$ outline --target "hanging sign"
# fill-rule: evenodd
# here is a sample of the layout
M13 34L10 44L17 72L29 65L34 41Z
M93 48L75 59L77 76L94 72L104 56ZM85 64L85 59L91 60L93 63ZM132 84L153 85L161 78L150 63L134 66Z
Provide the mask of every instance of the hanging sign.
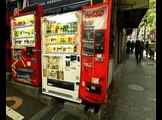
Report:
M94 26L94 28L95 30L100 29L105 29L107 28L106 24L107 25L108 9L108 7L106 6L102 6L98 8L94 8L87 10L83 10L83 22L85 26Z
M70 4L75 3L79 3L77 4L89 1L90 3L90 0L81 0L83 1L79 0L29 0L29 4L39 3L44 6L44 9L47 9L61 6Z
M64 5L52 8L47 9L46 8L44 12L47 14L55 14L68 12L72 11L81 10L82 6L89 6L90 4L90 2L81 2L79 3L75 3L68 5Z

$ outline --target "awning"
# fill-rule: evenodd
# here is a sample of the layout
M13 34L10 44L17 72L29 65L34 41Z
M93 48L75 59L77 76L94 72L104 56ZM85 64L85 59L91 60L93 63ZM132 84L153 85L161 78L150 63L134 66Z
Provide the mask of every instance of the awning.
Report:
M149 5L149 0L122 0L123 8L123 28L138 28L139 25L141 21L148 9Z

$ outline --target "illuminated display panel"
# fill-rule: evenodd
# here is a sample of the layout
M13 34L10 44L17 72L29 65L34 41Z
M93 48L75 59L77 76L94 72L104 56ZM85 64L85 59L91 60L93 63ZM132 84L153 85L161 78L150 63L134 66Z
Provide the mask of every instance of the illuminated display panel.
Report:
M32 14L28 15L14 18L11 20L11 24L12 28L11 27L12 41L12 45L15 46L29 46L34 47L35 45L35 18L34 14Z

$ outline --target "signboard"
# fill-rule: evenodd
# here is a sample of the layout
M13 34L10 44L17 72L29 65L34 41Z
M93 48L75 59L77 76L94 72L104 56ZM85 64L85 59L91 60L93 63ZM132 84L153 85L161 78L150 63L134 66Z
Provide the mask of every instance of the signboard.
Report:
M108 15L107 12L108 12L107 8L108 10L107 6L106 6L99 8L95 8L84 11L83 12L83 19L84 25L90 25L94 26L94 28L95 30L100 29L107 29L107 19Z
M89 6L90 4L90 2L81 2L79 3L75 3L68 5L64 5L57 7L46 9L45 8L45 13L48 14L55 14L68 12L73 11L80 10L82 6Z
M78 4L86 2L90 2L90 0L81 0L83 1L77 0L29 0L29 4L39 3L44 6L44 9L47 9L61 6L66 5L73 4L74 3L78 3Z

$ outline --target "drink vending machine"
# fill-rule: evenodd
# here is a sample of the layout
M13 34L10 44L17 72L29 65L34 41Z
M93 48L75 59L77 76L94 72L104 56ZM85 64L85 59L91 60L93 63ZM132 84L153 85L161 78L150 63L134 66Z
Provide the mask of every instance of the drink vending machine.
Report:
M42 17L41 21L42 27L42 92L45 94L76 102L81 102L81 99L79 99L79 95L80 74L80 70L81 64L80 60L81 40L81 11L73 11L75 12L71 12L53 16L55 15L46 16Z
M45 16L41 18L42 26L42 92L45 94L57 97L76 102L80 103L85 101L89 103L100 105L101 104L105 104L107 100L108 73L109 53L109 40L111 9L111 2L95 5L91 6L83 7L82 11L71 12L53 16Z
M83 100L93 104L106 104L107 98L108 77L108 71L109 65L108 67L109 59L109 48L110 28L111 8L111 1L107 2L109 3L104 3L98 4L91 6L87 6L83 7L82 12L83 27L82 30L83 31L81 45L81 76L79 88L79 97Z
M11 16L9 12L6 11L6 72L11 72L11 47L10 34L10 22L9 17Z
M12 16L11 21L11 26L12 50L12 78L14 81L18 81L24 83L30 84L34 86L40 86L41 84L41 50L40 52L41 47L41 43L40 28L41 24L40 23L40 16L41 18L43 11L43 7L40 5L36 4L25 7L24 9L20 10L16 8L14 11L14 16Z

